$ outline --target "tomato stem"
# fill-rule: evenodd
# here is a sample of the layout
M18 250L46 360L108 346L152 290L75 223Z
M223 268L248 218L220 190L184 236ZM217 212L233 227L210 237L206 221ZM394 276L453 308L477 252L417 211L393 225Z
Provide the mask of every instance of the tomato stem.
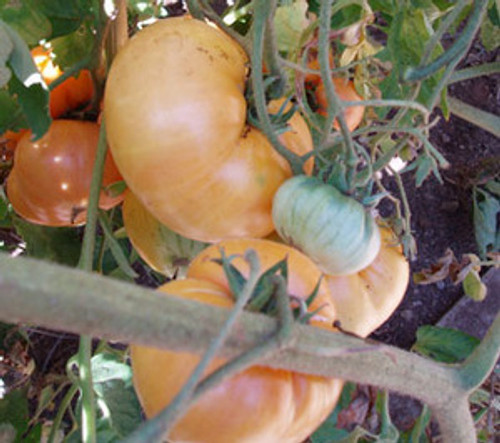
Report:
M142 442L147 443L153 441L160 441L168 435L168 432L177 420L185 413L189 406L200 394L196 395L197 387L211 361L212 361L226 340L251 296L254 292L259 279L259 274L260 266L257 254L252 249L245 254L245 258L248 262L250 266L250 275L241 292L236 299L234 306L226 321L220 330L218 334L211 343L198 364L180 391L174 398L169 405L162 410L157 416L147 422L127 438L123 443L138 443Z
M0 321L32 323L58 330L87 334L124 342L133 342L158 348L202 353L227 320L228 310L172 297L156 297L152 291L91 273L70 269L51 263L20 257L14 260L6 254L0 254ZM474 431L471 421L465 413L468 396L493 368L500 352L500 315L498 315L487 334L472 356L463 363L454 365L441 364L400 349L313 327L294 324L293 343L281 352L266 358L266 366L321 376L343 378L357 383L370 384L416 397L429 404L439 422L444 440L466 442L475 440L470 438ZM276 321L265 315L243 312L238 323L238 330L220 349L221 355L229 358L266 341L276 332ZM461 408L461 415L457 415L455 408Z
M427 65L416 68L408 68L403 75L403 79L409 82L418 81L433 75L443 67L450 63L458 62L468 50L473 40L473 36L476 32L481 24L483 15L486 11L488 4L488 0L475 0L470 17L461 34L450 47L447 51ZM454 13L460 12L460 5L459 8L455 8ZM428 56L426 51L426 56Z
M251 58L252 65L251 78L251 82L254 94L255 104L257 115L261 125L261 129L279 154L283 156L289 163L293 174L303 174L303 165L305 160L300 156L289 150L281 143L273 127L267 110L263 77L262 72L263 61L264 39L266 24L271 20L272 2L265 0L256 0L254 4L254 19L250 33L251 33L253 42Z
M333 0L326 0L321 3L319 21L318 44L318 59L320 67L321 78L323 82L328 103L327 110L327 117L323 127L323 135L320 147L326 144L334 119L337 119L343 139L343 142L346 149L344 153L344 160L347 167L347 181L349 189L353 189L356 169L359 159L354 145L353 140L344 116L344 106L336 92L330 71L330 62L329 58L330 50L330 35L332 7Z

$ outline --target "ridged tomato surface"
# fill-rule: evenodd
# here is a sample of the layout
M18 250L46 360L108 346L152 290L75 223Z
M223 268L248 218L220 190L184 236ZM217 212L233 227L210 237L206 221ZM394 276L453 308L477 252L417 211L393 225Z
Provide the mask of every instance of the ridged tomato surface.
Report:
M19 215L33 223L51 226L73 226L85 223L89 191L99 134L99 125L90 122L67 120L54 120L46 134L37 141L31 141L31 133L27 132L20 140L15 152L14 165L7 180L7 193L12 206ZM110 155L108 154L104 170L103 187L122 180ZM115 196L109 195L101 191L99 206L104 209L109 209L123 200L121 195Z
M210 442L232 443L239 442L275 443L302 442L313 432L330 413L335 405L342 387L342 381L258 366L254 366L223 382L200 398L177 423L169 436L171 441ZM257 252L263 270L288 256L289 262L289 292L300 298L306 298L315 286L321 273L309 259L288 246L263 240L242 239L221 242L206 249L193 261L186 280L170 282L159 289L167 293L229 308L234 302L220 265L213 262L211 258L220 257L219 247L224 248L227 254L242 253L250 247ZM133 345L131 351L134 384L147 416L154 416L167 404L180 389L199 360L199 356L187 353L175 353ZM331 330L335 315L327 289L323 286L309 310L324 306L314 324ZM244 275L248 270L247 263L238 258L233 263ZM210 366L208 373L223 364L226 360L218 358Z

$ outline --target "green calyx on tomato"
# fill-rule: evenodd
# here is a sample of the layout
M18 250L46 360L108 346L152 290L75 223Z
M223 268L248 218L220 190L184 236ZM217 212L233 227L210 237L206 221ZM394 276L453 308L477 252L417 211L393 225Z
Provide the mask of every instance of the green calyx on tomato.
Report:
M327 185L317 178L300 175L287 180L279 189L274 197L272 214L276 230L283 239L308 255L326 274L341 275L354 273L369 265L375 258L380 248L380 234L374 219L358 201L343 194L331 185Z

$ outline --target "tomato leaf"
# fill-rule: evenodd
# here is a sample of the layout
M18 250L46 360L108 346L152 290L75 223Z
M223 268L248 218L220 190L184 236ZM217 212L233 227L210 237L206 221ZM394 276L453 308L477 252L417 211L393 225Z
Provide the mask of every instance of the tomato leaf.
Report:
M80 0L37 0L37 6L39 11L45 15L50 22L52 31L51 34L51 38L53 38L70 33L78 29L91 5L87 1L83 2ZM87 7L87 11L83 9Z
M113 354L107 353L101 353L94 356L91 361L94 387L97 397L97 404L101 413L97 423L100 435L99 442L106 435L114 437L114 441L121 439L133 432L139 425L142 421L141 408L133 387L132 380L132 370L130 366L121 361L119 357Z
M419 328L416 335L417 340L412 347L412 350L440 362L447 363L456 363L463 360L468 357L479 343L479 339L457 329L447 328L427 325Z
M500 212L500 202L498 197L480 187L476 186L473 190L473 213L474 229L476 241L481 256L485 257L488 251L497 251L500 247L500 227L498 221L498 215Z
M49 92L32 58L29 48L25 42L17 32L5 23L0 20L0 27L9 37L12 44L12 49L9 56L8 65L11 68L13 75L8 84L9 91L12 95L16 95L22 110L35 137L39 138L46 132L51 122L48 105L49 101Z
M72 266L76 266L79 259L81 244L81 237L77 229L73 228L68 228L50 227L32 224L18 217L13 217L13 223L16 230L26 243L26 254L32 257L42 259Z
M36 45L39 41L50 37L52 30L50 22L44 14L40 10L38 6L38 0L32 0L16 1L12 0L0 9L0 18L7 23L18 32L22 39L30 46Z
M37 425L32 428L27 435L24 434L28 431L29 421L28 399L27 396L28 392L27 388L13 390L4 397L0 399L0 441L20 443L32 443L39 442L41 438L42 425Z
M89 28L85 26L83 26L71 33L51 40L51 43L55 57L54 61L63 71L73 66L86 57L89 57L93 47L94 41L94 36Z
M308 5L305 0L298 0L292 3L280 5L276 10L274 21L275 31L276 29L277 45L279 50L286 52L292 51L297 49L299 45L302 33L307 27L309 22L306 16Z

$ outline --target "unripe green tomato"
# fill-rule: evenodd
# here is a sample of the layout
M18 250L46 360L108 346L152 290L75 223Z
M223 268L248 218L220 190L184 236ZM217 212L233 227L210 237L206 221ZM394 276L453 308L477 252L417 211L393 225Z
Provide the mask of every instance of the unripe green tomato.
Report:
M368 266L378 254L381 243L380 234L374 219L358 201L343 194L335 188L314 177L300 175L287 180L278 190L274 197L272 215L276 230L283 239L309 256L328 275L345 275L354 273Z

